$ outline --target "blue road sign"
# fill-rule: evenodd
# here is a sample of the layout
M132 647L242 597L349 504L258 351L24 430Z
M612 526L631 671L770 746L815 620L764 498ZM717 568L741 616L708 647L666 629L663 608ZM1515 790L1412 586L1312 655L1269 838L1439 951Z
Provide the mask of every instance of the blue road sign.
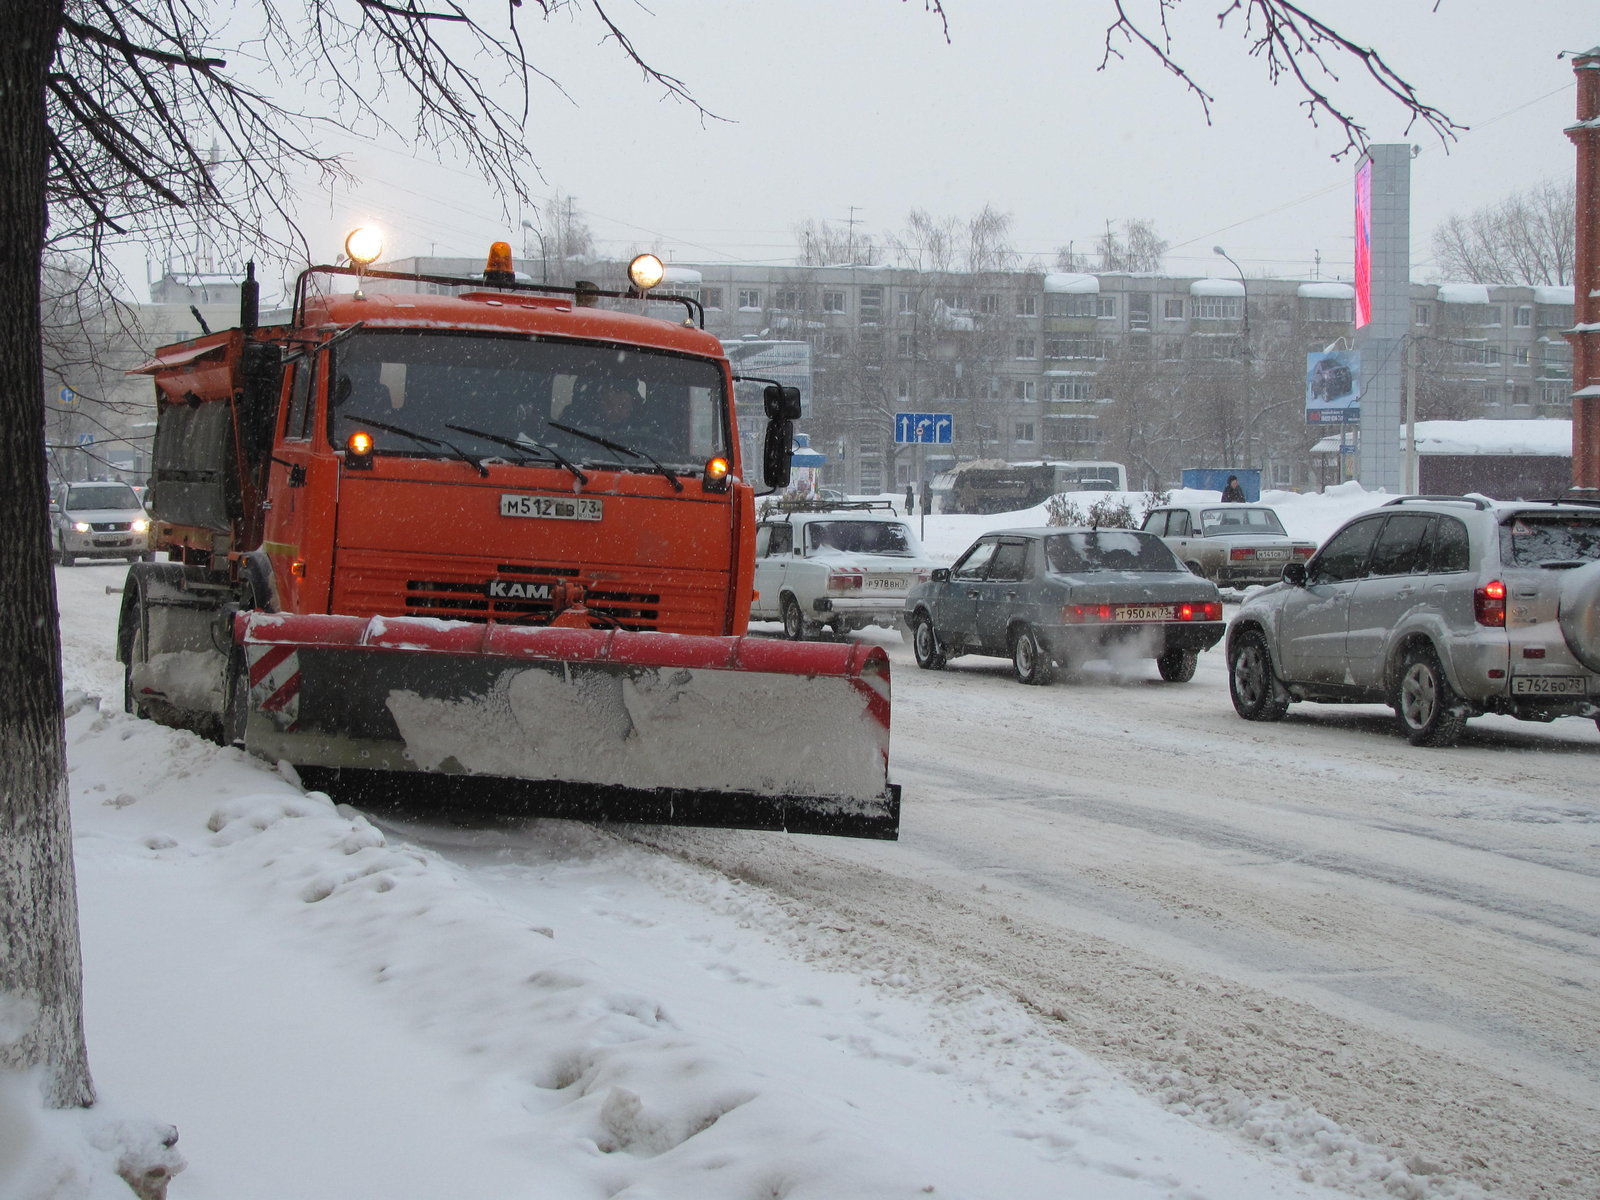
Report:
M78 435L77 441L79 446L86 447L94 444L95 438L94 434L90 433L82 433Z
M953 415L946 413L924 413L900 412L895 414L895 443L948 445L953 443Z

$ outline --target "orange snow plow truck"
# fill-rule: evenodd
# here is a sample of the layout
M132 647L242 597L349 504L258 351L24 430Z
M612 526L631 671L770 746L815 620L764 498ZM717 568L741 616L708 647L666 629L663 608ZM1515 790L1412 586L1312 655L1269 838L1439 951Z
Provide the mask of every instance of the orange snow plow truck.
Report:
M116 636L128 710L294 766L305 784L362 802L415 793L551 816L896 838L900 789L888 782L889 666L883 648L745 637L753 590L754 490L741 459L731 366L695 299L651 293L663 270L651 255L635 260L626 291L526 283L498 242L482 277L400 274L359 265L310 267L299 277L288 324L259 325L253 266L244 280L240 327L168 346L133 371L154 377L157 405L151 501L152 544L166 559L131 566ZM767 423L760 467L767 488L786 484L798 391L758 379Z

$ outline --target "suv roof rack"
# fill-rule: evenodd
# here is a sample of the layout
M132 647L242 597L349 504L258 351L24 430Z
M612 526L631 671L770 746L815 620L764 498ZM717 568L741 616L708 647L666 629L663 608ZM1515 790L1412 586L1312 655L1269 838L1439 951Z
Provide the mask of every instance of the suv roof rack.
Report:
M1600 507L1600 488L1590 487L1573 487L1566 490L1552 502L1556 503L1573 504Z
M769 501L763 507L764 512L794 513L798 512L885 511L893 515L899 515L893 504L887 500L836 501L809 499L783 499L774 503Z
M1386 502L1384 506L1394 506L1412 502L1453 502L1471 505L1480 511L1492 509L1492 502L1480 496L1444 495L1409 495L1396 497Z

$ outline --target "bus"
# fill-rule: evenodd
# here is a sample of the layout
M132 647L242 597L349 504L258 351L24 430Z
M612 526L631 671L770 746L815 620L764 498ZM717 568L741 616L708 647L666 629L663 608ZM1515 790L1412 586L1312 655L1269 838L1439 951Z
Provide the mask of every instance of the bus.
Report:
M962 464L935 481L935 495L943 494L942 511L954 513L989 514L1023 510L1045 502L1050 496L1064 492L1105 491L1126 492L1128 472L1122 463L1093 461L1004 463L988 461Z

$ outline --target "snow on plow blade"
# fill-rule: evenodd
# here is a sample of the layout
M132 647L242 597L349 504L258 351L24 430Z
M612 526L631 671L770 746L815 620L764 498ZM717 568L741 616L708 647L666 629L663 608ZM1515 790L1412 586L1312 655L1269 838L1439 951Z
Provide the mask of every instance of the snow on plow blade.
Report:
M888 658L880 647L619 631L473 624L420 618L374 618L246 612L236 617L235 640L244 650L250 688L243 739L250 753L336 777L419 784L471 803L475 796L553 816L760 829L893 839L898 831L899 789L887 781L890 696Z

